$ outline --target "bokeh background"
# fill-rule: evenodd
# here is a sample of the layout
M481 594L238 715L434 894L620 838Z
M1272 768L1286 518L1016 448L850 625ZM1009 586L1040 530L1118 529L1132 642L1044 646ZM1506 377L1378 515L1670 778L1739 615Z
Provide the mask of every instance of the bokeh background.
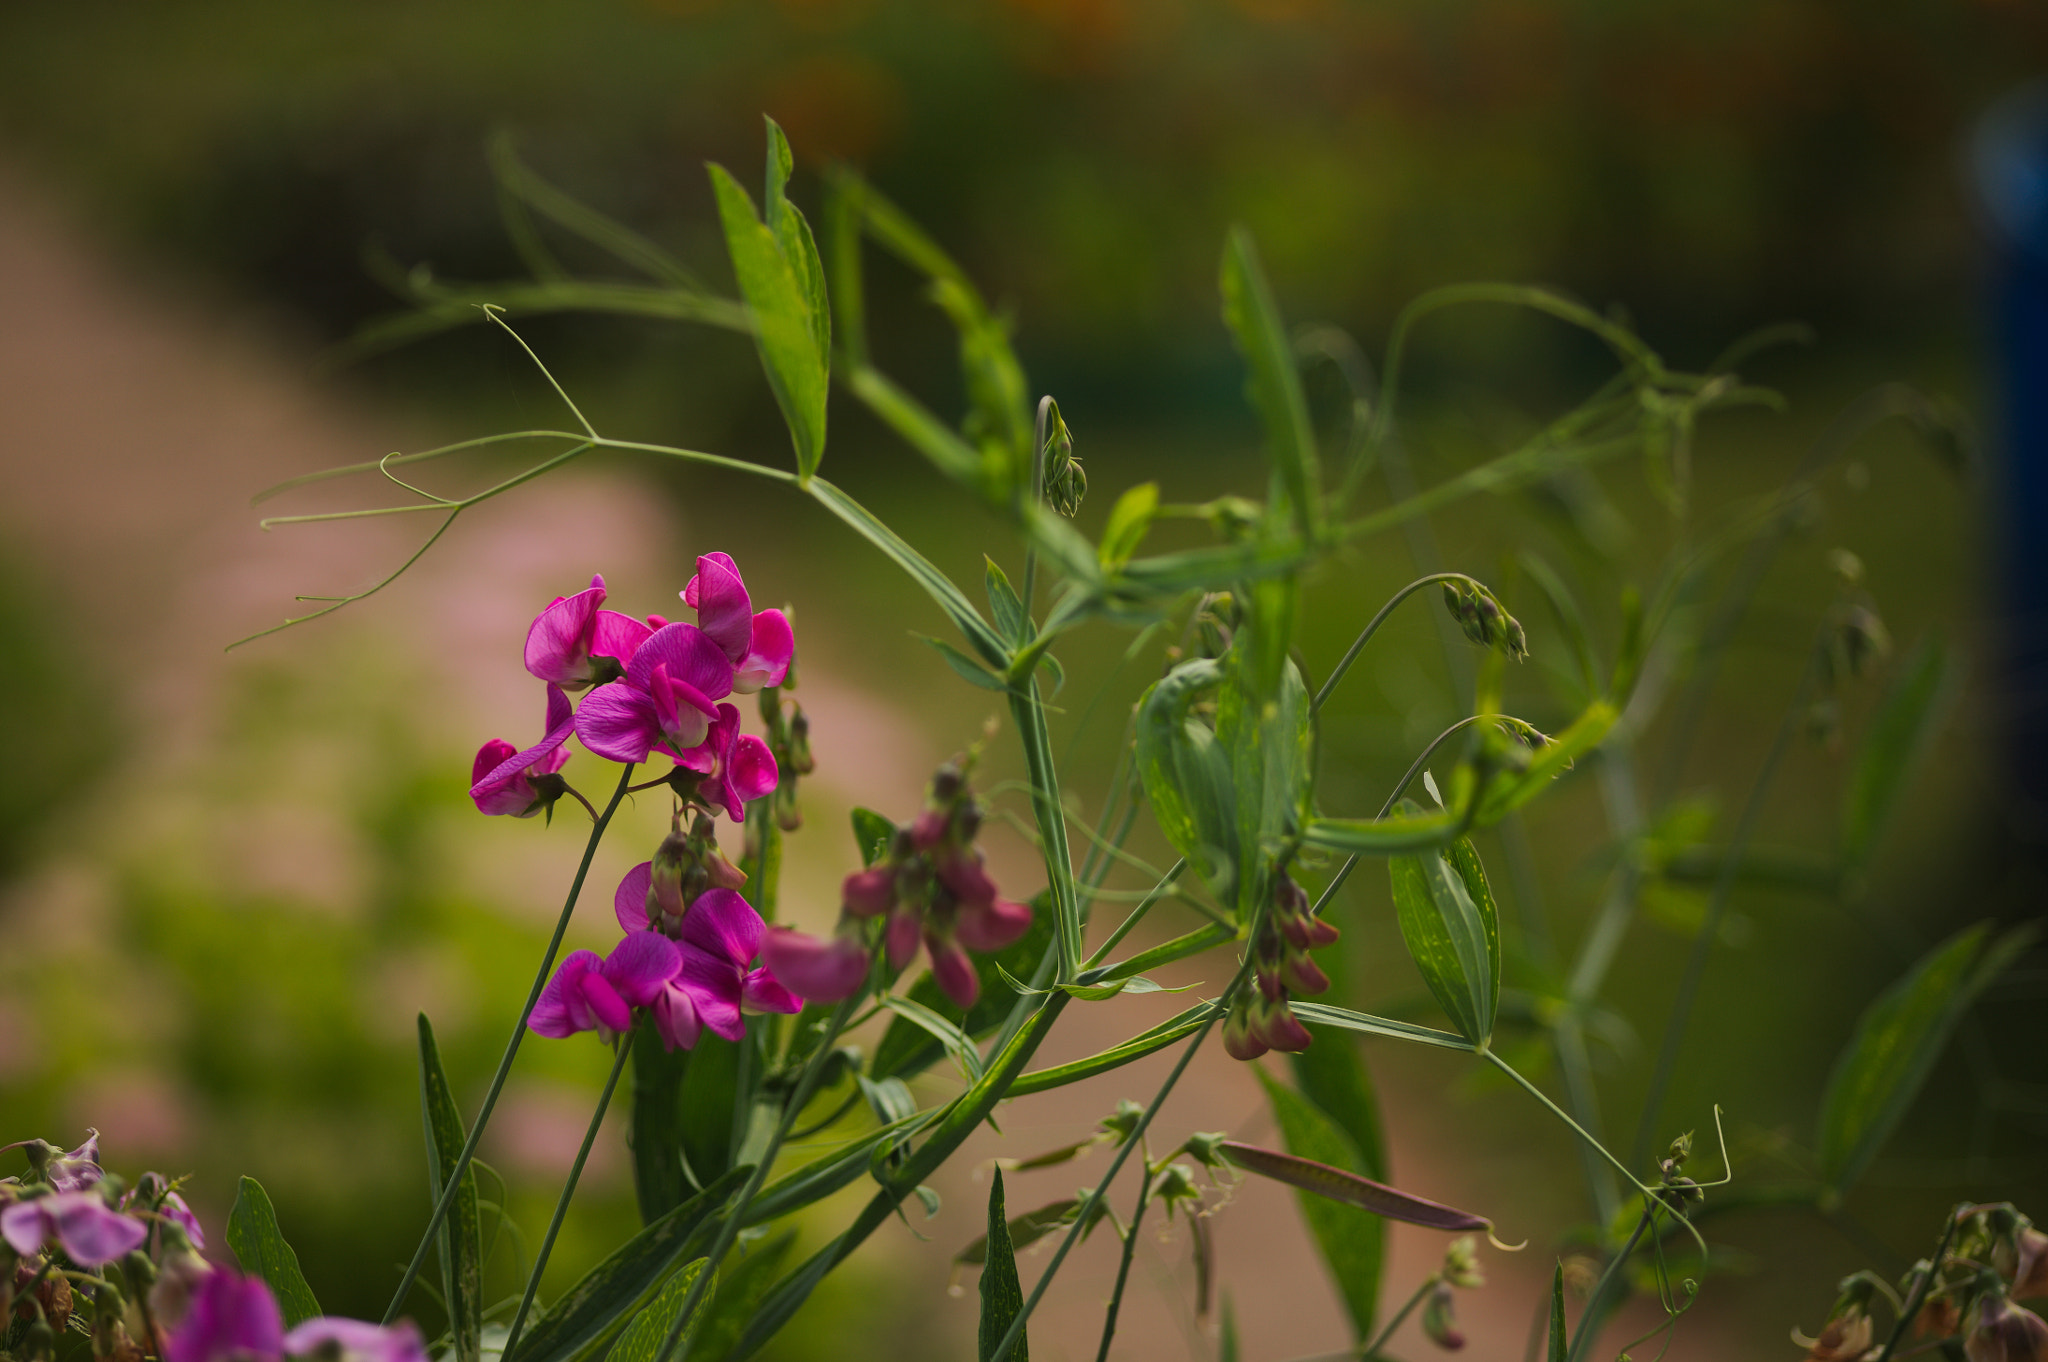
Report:
M1819 338L1750 366L1789 408L1719 418L1696 450L1702 524L1776 485L1845 402L1890 379L1954 399L1990 436L1976 477L1957 479L1899 429L1879 431L1825 481L1745 622L1690 758L1654 794L1702 797L1730 824L1793 690L1839 547L1854 551L1901 651L1936 638L1957 656L1962 682L1876 867L1854 895L1743 891L1715 955L1666 1124L1706 1128L1715 1101L1756 1180L1802 1167L1821 1082L1861 1008L1914 954L1966 922L2041 915L2040 820L2006 768L2017 697L1998 671L2013 620L1995 565L2003 377L1990 343L1998 255L1977 214L1962 148L1983 110L2048 64L2048 10L2014 0L1607 5L1590 0L1351 4L1330 0L601 0L592 4L84 3L0 13L0 675L9 755L0 797L0 1090L6 1139L100 1131L111 1167L186 1172L211 1234L244 1172L264 1180L327 1308L377 1313L425 1214L412 1017L430 1011L460 1092L478 1096L582 840L576 826L478 819L463 794L469 755L485 737L526 738L542 708L517 649L536 607L600 569L629 610L662 611L700 551L733 551L759 600L794 604L819 765L783 897L798 921L829 922L854 802L907 814L933 764L980 737L990 706L909 635L943 623L893 569L836 525L741 478L595 463L479 511L388 592L312 626L222 653L311 595L361 589L405 557L415 527L384 520L258 533L248 495L294 473L560 417L527 361L477 328L334 368L334 347L393 306L380 261L470 280L517 274L483 149L502 130L539 173L651 236L727 288L702 161L757 174L763 110L789 130L807 206L828 161L860 165L1011 309L1034 386L1058 394L1091 476L1090 526L1124 486L1157 477L1178 500L1260 488L1255 430L1214 295L1223 231L1251 227L1290 318L1346 326L1374 356L1397 307L1427 286L1475 278L1546 282L1625 313L1674 364L1702 366L1741 332L1791 317ZM1988 997L1868 1182L1835 1219L1761 1211L1717 1226L1738 1270L1710 1280L1671 1357L1793 1355L1785 1330L1816 1327L1844 1271L1903 1268L1954 1199L2012 1197L2046 1215L2043 967L2036 953ZM1570 1144L1523 1100L1438 1057L1374 1048L1398 1181L1489 1214L1534 1246L1467 1302L1478 1356L1512 1355L1554 1252L1586 1217ZM744 338L646 322L554 318L521 329L607 431L779 462L788 446ZM1475 314L1435 323L1419 353L1413 459L1424 484L1462 468L1599 379L1597 350L1533 320ZM975 1297L948 1294L949 1255L979 1231L983 1189L963 1158L938 1217L883 1233L774 1347L777 1357L955 1355L970 1345ZM1674 524L1631 465L1578 488L1577 532L1539 494L1464 505L1431 523L1444 562L1487 576L1520 547L1564 555L1606 595L1654 573ZM1368 813L1415 750L1457 713L1455 667L1426 608L1394 621L1326 723L1325 806ZM1214 1223L1251 1357L1288 1357L1342 1346L1342 1321L1287 1198L1249 1186ZM836 397L828 472L964 580L1017 553L1000 527ZM535 1240L606 1064L595 1044L529 1046L485 1150L516 1223ZM1667 892L1639 912L1608 996L1625 1032L1598 1056L1604 1096L1625 1144L1701 904ZM1596 772L1583 770L1529 820L1530 863L1558 944L1582 937L1614 862ZM1159 658L1117 665L1129 637L1101 628L1066 647L1070 789L1098 810L1122 713ZM946 413L960 408L950 336L906 275L874 265L870 320L882 362ZM1843 748L1799 746L1767 806L1771 843L1829 851L1847 765L1881 678L1849 692ZM1312 584L1307 657L1322 670L1384 595L1415 574L1410 539L1367 544ZM1148 1239L1124 1345L1130 1356L1202 1356L1183 1234ZM1419 995L1376 872L1357 876L1344 909L1355 1004L1393 1011ZM558 1291L633 1223L626 1151L608 1132L549 1274ZM1064 1144L1163 1066L1141 1066L1014 1110L976 1158ZM1250 1078L1218 1057L1168 1107L1164 1127L1271 1135ZM1048 1358L1091 1347L1109 1259L1095 1243L1054 1295L1034 1340ZM611 878L648 853L664 813L648 804L603 852L578 938L602 945ZM1169 1003L1128 998L1090 1010L1057 1058L1149 1024ZM1012 1206L1066 1195L1086 1166L1013 1179ZM1539 661L1511 683L1511 709L1556 719ZM1390 1294L1427 1271L1440 1243L1401 1235ZM1035 886L1029 846L995 833L1005 885ZM999 732L985 778L1019 774ZM566 773L588 788L609 779L584 755ZM1558 640L1524 599L1539 653ZM517 1282L509 1238L492 1282Z

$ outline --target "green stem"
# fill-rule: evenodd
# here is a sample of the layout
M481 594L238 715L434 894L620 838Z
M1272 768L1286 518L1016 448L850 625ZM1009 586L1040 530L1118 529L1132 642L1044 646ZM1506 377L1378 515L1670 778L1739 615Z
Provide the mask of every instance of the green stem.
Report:
M1646 1203L1644 1211L1626 1242L1609 1262L1589 1296L1568 1353L1568 1362L1581 1362L1602 1327L1602 1317L1608 1309L1607 1293L1643 1235L1651 1226L1654 1216L1654 1203Z
M1184 872L1187 863L1184 858L1175 863L1110 935L1084 963L1084 969L1092 969L1100 965L1108 955L1139 923L1154 905L1168 894L1179 877Z
M617 1055L559 1197L500 1356L513 1357L551 1253L591 1149L600 1130L611 1099L632 1049L634 1032L629 1030L621 1035Z
M1329 677L1318 690L1312 702L1312 711L1319 710L1366 645L1398 605L1406 598L1430 584L1447 581L1462 581L1484 590L1484 585L1466 574L1453 572L1435 572L1421 577L1397 591L1370 620L1342 657Z
M1386 1324L1372 1341L1360 1351L1359 1356L1367 1362L1376 1357L1398 1328L1435 1287L1439 1279L1437 1274L1431 1273Z
M1152 1176L1148 1160L1141 1170L1140 1186L1135 1206L1123 1240L1118 1269L1112 1295L1106 1307L1104 1326L1095 1362L1107 1362L1140 1229L1152 1189Z
M1494 717L1488 714L1479 714L1469 716L1454 723L1441 733L1416 757L1388 797L1377 817L1381 819L1387 818L1408 786L1423 769L1430 758L1447 740L1463 729L1483 720Z
M1875 1362L1890 1362L1911 1323L1916 1319L1941 1272L1943 1260L1949 1244L1955 1233L1959 1218L1968 1203L1963 1203L1955 1207L1950 1213L1935 1253L1929 1261L1929 1270L1918 1284L1899 1313L1892 1331Z
M1081 966L1079 907L1057 778L1053 768L1042 700L1038 695L1035 679L1027 675L1010 688L1011 707L1027 757L1034 815L1040 830L1049 888L1052 894L1062 983L1072 979Z
M401 1308L424 1263L424 1259L459 1190L527 1030L527 1022L552 969L600 841L629 787L633 765L627 764L609 804L594 825L545 954L482 1105L462 1149L451 1170L419 1244L381 1321L388 1325Z

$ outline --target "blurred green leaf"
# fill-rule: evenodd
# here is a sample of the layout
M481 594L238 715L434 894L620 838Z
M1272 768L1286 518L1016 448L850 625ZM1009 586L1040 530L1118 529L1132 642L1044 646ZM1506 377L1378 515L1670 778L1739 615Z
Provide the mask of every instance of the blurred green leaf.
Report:
M990 1362L1023 1307L1023 1296L1005 1210L1003 1174L1000 1168L993 1170L988 1202L984 1265L980 1283L981 1306L978 1334L978 1356L981 1362ZM1021 1332L1008 1356L1022 1362L1028 1360L1028 1333Z
M652 1302L636 1313L606 1355L607 1362L654 1362L661 1344L675 1321L692 1286L705 1267L707 1259L699 1258L686 1264L670 1278ZM678 1356L688 1357L691 1353L690 1343L704 1317L701 1307L696 1318L685 1332Z
M1248 232L1241 227L1231 230L1220 271L1224 318L1249 369L1248 392L1264 423L1268 453L1289 506L1298 534L1312 538L1319 511L1319 482L1316 444L1295 354Z
M743 1100L739 1089L740 1045L706 1032L691 1051L681 1079L679 1126L682 1154L693 1183L701 1186L721 1177L733 1164L737 1151L733 1148L735 1112Z
M1568 1354L1565 1314L1562 1263L1560 1261L1554 1269L1548 1316L1547 1337L1547 1362L1567 1362Z
M1476 1048L1473 1043L1456 1034L1397 1020L1366 1014L1335 1006L1295 1001L1290 1006L1299 1020L1311 1026L1333 1026L1366 1034L1471 1053Z
M1564 731L1553 736L1550 743L1535 753L1527 769L1511 778L1497 781L1485 792L1475 824L1486 828L1548 791L1555 779L1603 741L1620 715L1615 706L1603 699L1590 703Z
M978 1078L982 1071L981 1057L972 1039L953 1021L941 1015L928 1006L908 997L889 995L879 999L881 1005L933 1037L962 1067L969 1081Z
M1389 870L1397 918L1405 944L1431 992L1460 1033L1475 1044L1483 1044L1490 1035L1498 1001L1498 927L1487 919L1493 904L1489 893L1482 910L1456 865L1435 849L1389 859ZM1402 803L1412 811L1412 800Z
M985 586L993 620L999 633L1015 645L1022 645L1029 637L1029 623L1024 605L1002 570L992 558L986 558Z
M481 1356L481 1222L474 1164L464 1170L462 1182L438 1232L444 1299L457 1362L475 1362ZM422 1012L417 1018L422 1105L427 1149L430 1193L436 1205L444 1192L446 1172L458 1163L467 1133L448 1083L429 1018Z
M1099 541L1098 556L1105 571L1115 571L1130 560L1149 529L1159 504L1159 485L1155 482L1148 482L1128 488L1114 504Z
M1072 1223L1079 1205L1079 1199L1069 1198L1029 1211L1007 1221L1007 1232L1012 1252L1026 1248L1050 1232ZM961 1266L979 1266L987 1261L988 1236L985 1232L956 1254L953 1261Z
M1254 898L1269 892L1269 868L1296 834L1309 798L1313 755L1311 704L1298 670L1283 656L1277 687L1263 697L1247 679L1243 632L1232 654L1218 698L1216 741L1229 755L1234 796L1239 856L1236 902L1239 922L1251 922Z
M1950 686L1951 668L1947 652L1936 640L1928 639L1915 648L1890 682L1859 752L1844 801L1841 841L1843 861L1852 871L1866 867L1912 770L1938 724Z
M1305 1051L1289 1055L1289 1066L1302 1093L1336 1123L1360 1155L1359 1173L1384 1182L1390 1175L1376 1096L1358 1044L1340 1028L1319 1026L1324 1033Z
M744 1166L731 1170L689 1201L642 1230L606 1258L531 1323L512 1362L568 1362L631 1317L651 1290L666 1278L690 1248L702 1242L733 1194L745 1183L753 1170ZM721 1124L730 1124L730 1108L719 1112Z
M1199 659L1178 665L1144 694L1137 714L1135 754L1141 782L1155 818L1167 839L1222 900L1229 901L1238 861L1237 815L1228 755L1209 728L1189 713L1196 701L1223 682L1224 668L1213 660Z
M764 200L765 221L800 288L812 329L815 349L829 372L831 319L822 263L808 222L786 195L795 160L785 134L773 118L764 116L767 136L767 163Z
M1985 947L1991 926L1982 922L1955 934L1928 954L1866 1009L1852 1038L1838 1059L1822 1097L1817 1144L1822 1177L1837 1196L1855 1182L1913 1103L1960 1018L1984 987L2033 942L2033 928L2014 929Z
M1309 1191L1296 1182L1298 1203L1351 1322L1355 1339L1362 1341L1372 1336L1385 1253L1383 1219ZM1315 1104L1254 1066L1275 1116L1286 1148L1298 1159L1362 1174L1364 1159L1348 1136Z
M683 1129L682 1092L693 1050L667 1050L649 1012L642 1013L637 1024L632 1058L630 1138L637 1202L643 1225L652 1223L685 1202L691 1190L683 1165Z
M795 1230L785 1230L729 1259L694 1328L698 1334L685 1356L698 1362L720 1362L731 1352L760 1301L775 1282L798 1239Z
M852 827L864 868L872 868L886 856L897 831L896 825L888 818L870 809L857 806L851 812Z
M931 636L919 634L915 636L937 651L957 674L975 686L1000 693L1007 693L1010 687L1005 677L992 671L950 644Z
M804 290L775 233L762 223L748 194L722 167L713 164L709 170L732 265L742 294L753 314L755 335L765 373L791 434L800 480L809 481L822 458L826 437L827 353L818 347L819 328L812 318ZM808 227L802 233L808 243Z
M271 1201L261 1184L251 1177L243 1176L229 1219L226 1239L244 1273L263 1279L273 1293L288 1328L323 1313L301 1272L296 1254L282 1235Z
M1409 814L1398 812L1384 819L1315 818L1304 827L1304 841L1311 846L1349 854L1380 857L1395 856L1443 846L1458 827L1460 819L1447 809L1425 814Z

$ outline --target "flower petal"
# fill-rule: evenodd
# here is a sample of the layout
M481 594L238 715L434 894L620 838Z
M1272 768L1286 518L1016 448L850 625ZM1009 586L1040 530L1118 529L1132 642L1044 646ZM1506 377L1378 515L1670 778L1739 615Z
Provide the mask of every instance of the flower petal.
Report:
M927 934L925 943L931 957L933 977L944 994L959 1008L969 1009L977 999L980 985L974 966L966 951L956 942L940 941Z
M838 1002L858 992L866 977L870 962L868 952L855 940L840 936L826 941L785 927L769 927L762 942L761 953L764 964L780 982L805 999L822 1002Z
M38 1251L50 1229L49 1222L39 1199L14 1203L0 1210L0 1237L21 1256L26 1257Z
M658 1032L662 1038L665 1050L694 1049L702 1033L703 1025L690 994L672 981L655 1001L652 1008Z
M752 633L752 604L736 566L730 556L719 551L698 557L697 572L681 594L685 603L697 609L701 629L716 642L732 662L737 663L747 654Z
M740 735L727 755L726 778L738 800L743 805L773 792L779 782L779 770L771 750L763 740L753 735ZM735 821L742 821L745 816L743 812L734 815Z
M46 1212L65 1254L81 1267L96 1267L118 1258L141 1245L149 1233L146 1224L111 1210L97 1194L84 1191L58 1193L46 1199Z
M281 1314L268 1288L260 1278L244 1277L227 1269L216 1269L201 1279L195 1289L185 1318L165 1349L165 1362L245 1362L249 1359L272 1362L281 1356L284 1342Z
M662 736L652 699L645 692L624 683L615 682L594 689L576 712L574 724L576 735L591 752L621 762L640 762Z
M734 689L742 693L752 693L766 686L781 685L794 658L793 632L785 614L780 610L770 609L757 613L752 619L750 644L743 657L737 659Z
M622 929L629 933L647 930L649 926L647 899L652 882L652 861L642 863L629 870L616 889L614 901L615 915Z
M485 784L487 778L519 751L511 742L494 738L480 747L473 762L472 771L472 793Z
M802 1011L803 1000L777 980L766 967L751 970L744 978L742 984L742 1008L744 1012L793 1014Z
M593 1026L587 1007L582 1005L581 986L583 978L602 966L602 960L591 950L578 950L564 959L543 990L528 1019L528 1027L537 1034L553 1038L565 1038Z
M178 1192L167 1193L159 1208L160 1212L182 1228L193 1249L203 1251L206 1241L202 1226L197 1216Z
M983 907L994 902L998 893L997 887L981 862L978 852L964 849L942 859L936 867L938 877L963 905L969 907Z
M625 1002L634 1006L649 1005L680 967L681 956L674 942L657 931L630 932L613 950L603 966L602 976Z
M713 887L705 891L689 904L684 916L680 934L682 941L743 970L759 952L766 926L757 911L735 890Z
M682 965L672 985L688 993L699 1017L705 1027L726 1039L737 1040L744 1035L744 1022L740 1009L743 975L740 969L713 955L686 945L682 951Z
M900 970L910 962L917 950L920 927L918 916L908 909L900 908L887 919L884 941L887 961L890 970Z
M568 685L584 685L590 680L588 662L590 639L598 610L606 596L602 576L595 576L589 589L554 601L541 612L530 627L524 650L525 669L540 680Z
M1029 930L1033 919L1032 909L1027 905L997 898L984 907L963 906L955 921L957 939L970 950L985 952L999 951L1013 944Z
M631 1029L632 1019L630 1006L603 973L591 972L581 978L577 985L583 1002L597 1023L610 1032L623 1032Z
M614 658L623 670L628 665L638 649L653 632L653 628L639 620L614 611L601 610L596 613L589 652L594 656Z
M732 664L718 644L696 625L676 622L653 632L635 653L628 666L627 681L642 689L649 689L656 666L665 666L671 679L683 683L710 700L719 700L732 692Z

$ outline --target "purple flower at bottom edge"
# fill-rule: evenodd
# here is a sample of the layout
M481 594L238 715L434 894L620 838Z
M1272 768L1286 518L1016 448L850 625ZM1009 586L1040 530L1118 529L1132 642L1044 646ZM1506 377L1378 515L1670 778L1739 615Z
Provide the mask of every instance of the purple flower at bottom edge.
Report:
M533 816L551 801L534 786L532 777L557 773L571 756L564 746L574 730L571 704L561 686L549 683L544 737L539 744L518 752L509 743L497 738L482 745L473 764L471 796L479 811L487 815Z
M288 1354L347 1362L428 1362L428 1355L418 1330L408 1319L387 1327L347 1318L323 1316L302 1321L284 1336L284 1349Z
M629 933L605 959L588 950L579 950L564 959L538 999L528 1020L529 1029L540 1035L560 1039L592 1028L618 1034L631 1028L633 1006L651 1006L683 963L677 945L656 931Z
M109 1208L97 1194L89 1191L71 1191L17 1202L0 1211L0 1237L21 1256L37 1252L47 1239L54 1237L66 1256L81 1267L97 1267L118 1258L141 1245L149 1232L146 1225Z
M242 1276L223 1267L204 1276L193 1291L187 1313L165 1347L164 1362L244 1362L249 1359L272 1362L282 1356L285 1342L281 1314L269 1289L260 1278Z

